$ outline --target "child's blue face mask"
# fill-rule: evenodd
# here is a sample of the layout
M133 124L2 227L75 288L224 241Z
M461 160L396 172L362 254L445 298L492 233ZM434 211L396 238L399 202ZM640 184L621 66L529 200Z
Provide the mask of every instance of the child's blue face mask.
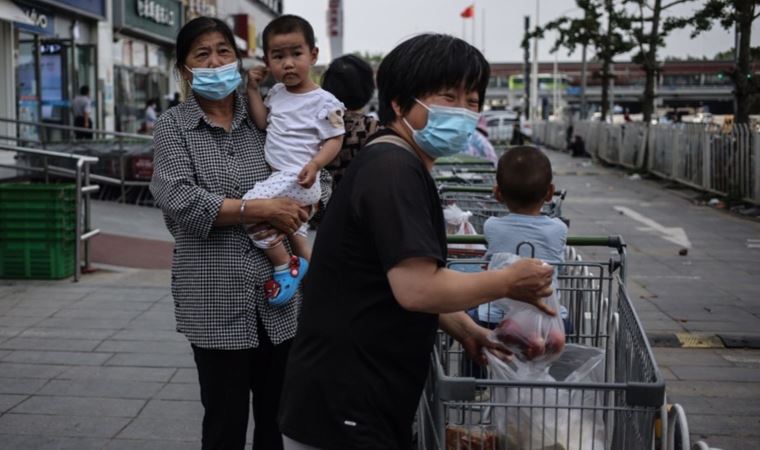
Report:
M428 116L427 123L423 129L419 130L412 129L405 117L403 121L412 132L413 138L423 151L432 158L446 157L463 152L468 148L468 142L476 127L480 115L468 109L459 107L450 107L435 105L426 105L416 98L415 101L428 110Z
M192 72L193 76L191 87L194 92L204 98L211 100L220 100L227 97L238 87L242 80L238 68L238 61L216 68L195 68L191 69L186 66L186 69Z

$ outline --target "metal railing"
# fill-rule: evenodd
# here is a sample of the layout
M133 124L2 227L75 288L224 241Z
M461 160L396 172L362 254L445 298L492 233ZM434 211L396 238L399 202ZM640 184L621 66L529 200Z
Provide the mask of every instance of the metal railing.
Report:
M42 149L59 144L80 144L84 146L95 143L109 143L116 142L119 154L117 169L118 177L109 176L102 174L91 174L91 179L100 183L113 186L118 186L120 190L119 198L121 203L125 203L127 188L132 187L149 187L150 181L127 180L127 163L128 153L124 145L129 141L152 142L152 136L138 134L109 131L40 122L34 122L0 117L0 123L7 123L15 125L15 131L23 127L32 127L44 130L58 130L73 134L77 132L90 134L96 137L105 137L106 139L95 140L87 139L79 139L52 141L46 138L47 132L37 133L42 138L38 140L32 140L12 135L0 135L0 144L4 141L14 142L22 146ZM65 152L55 152L66 154Z
M13 164L0 164L1 167L30 172L44 173L47 181L49 174L70 178L74 178L76 186L75 213L75 265L74 282L79 281L82 270L82 259L84 255L84 267L89 267L90 261L90 253L89 240L100 233L100 229L91 229L90 194L99 190L100 186L91 184L90 165L99 161L97 157L56 152L45 150L4 144L0 144L0 151L9 151L39 156L43 156L45 162L43 167L37 167ZM48 164L48 158L54 158L74 160L74 169Z
M743 124L724 128L713 124L666 124L648 125L641 123L614 124L584 121L573 123L573 134L581 137L584 141L587 153L607 163L631 169L648 171L660 177L707 192L738 199L760 205L760 130ZM560 122L539 122L533 125L533 138L535 142L556 149L565 149L567 124Z

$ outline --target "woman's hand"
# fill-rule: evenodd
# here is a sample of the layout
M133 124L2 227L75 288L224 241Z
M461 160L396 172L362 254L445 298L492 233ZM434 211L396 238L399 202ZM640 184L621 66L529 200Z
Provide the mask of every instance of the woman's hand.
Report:
M553 292L551 285L554 267L536 259L525 259L516 262L503 269L508 275L511 281L505 294L506 297L530 304L550 315L554 316L557 312L544 304L543 299L550 296Z
M284 198L276 198L272 199L264 200L265 204L259 221L263 222L267 222L287 235L292 235L308 218L308 213L296 202L290 199Z
M471 331L464 338L459 341L469 359L481 366L487 365L487 359L484 353L484 349L488 349L500 359L510 362L512 353L502 345L489 339L491 331L477 325L473 324Z
M502 360L509 361L512 354L504 345L495 340L489 338L491 331L478 325L464 311L455 313L441 314L439 324L440 328L453 337L462 345L469 359L482 366L487 364L487 359L484 353L484 349L488 349Z
M264 66L260 66L249 69L247 72L247 89L250 91L258 91L260 85L267 76L268 74L268 69Z

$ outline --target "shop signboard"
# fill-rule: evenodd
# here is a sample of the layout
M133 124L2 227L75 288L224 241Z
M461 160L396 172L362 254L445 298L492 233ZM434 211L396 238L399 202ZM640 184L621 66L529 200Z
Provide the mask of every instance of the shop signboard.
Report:
M105 0L42 0L43 3L86 16L100 19L105 17L106 8L105 4Z
M35 25L24 24L26 23L15 22L15 27L20 31L49 36L55 35L55 16L50 10L38 6L23 2L14 2Z
M173 43L183 23L183 9L181 3L175 0L115 0L113 4L114 8L114 26L118 29L122 29L149 38L154 41L168 44Z
M185 0L185 6L186 22L198 17L204 16L211 17L216 17L217 9L217 0Z

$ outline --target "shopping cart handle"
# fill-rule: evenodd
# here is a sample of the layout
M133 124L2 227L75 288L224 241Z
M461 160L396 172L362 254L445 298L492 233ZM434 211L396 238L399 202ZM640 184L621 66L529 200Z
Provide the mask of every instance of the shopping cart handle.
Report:
M567 240L567 245L578 246L604 246L621 250L627 246L621 235L614 235L612 236L569 236Z
M621 250L626 247L625 243L622 236L617 235L613 236L568 236L566 244L570 246L604 246ZM483 235L447 235L447 242L450 244L487 244Z
M444 184L439 187L439 193L450 192L479 193L491 194L493 191L493 187L489 185L474 185ZM436 178L437 181L450 181L447 179L442 179Z

